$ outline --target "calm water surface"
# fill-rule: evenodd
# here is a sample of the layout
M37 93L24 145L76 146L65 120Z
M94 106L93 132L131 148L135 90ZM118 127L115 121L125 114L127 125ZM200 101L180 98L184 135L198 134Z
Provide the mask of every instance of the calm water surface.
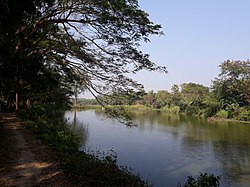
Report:
M184 184L188 176L198 176L200 172L214 173L216 175L222 175L221 186L244 187L250 186L250 124L246 124L227 122L208 122L204 119L192 117L178 116L171 116L157 112L146 112L148 113L138 112L134 113L134 121L139 126L129 128L115 120L107 119L101 110L87 110L76 112L67 112L66 116L76 130L83 135L82 142L84 148L91 150L107 151L113 148L118 156L118 163L133 168L134 172L139 172L142 176L150 181L157 187L176 187L178 183Z

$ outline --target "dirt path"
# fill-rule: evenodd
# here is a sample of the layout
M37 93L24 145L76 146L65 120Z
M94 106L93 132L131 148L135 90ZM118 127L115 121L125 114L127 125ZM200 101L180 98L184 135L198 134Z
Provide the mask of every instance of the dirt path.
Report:
M13 113L9 113L7 114L0 114L0 187L5 186L13 187L15 186L20 187L43 186L72 186L67 180L63 173L59 168L54 159L52 155L39 140L35 139L31 134L24 126L24 124L17 119Z

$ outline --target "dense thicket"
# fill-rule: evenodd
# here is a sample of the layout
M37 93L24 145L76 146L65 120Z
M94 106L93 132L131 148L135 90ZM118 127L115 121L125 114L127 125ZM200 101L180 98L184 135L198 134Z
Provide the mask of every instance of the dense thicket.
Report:
M49 0L29 0L25 1L13 0L0 0L0 47L1 51L0 58L0 81L1 95L0 100L2 105L9 108L13 107L16 103L16 110L20 106L49 105L64 108L67 104L71 95L82 89L87 89L93 94L104 94L108 95L112 92L117 92L121 93L127 90L141 88L142 86L126 76L129 73L135 73L143 68L152 71L158 70L166 72L165 67L159 67L149 60L149 55L142 53L138 48L141 41L149 42L148 35L155 34L161 34L160 26L151 22L148 18L148 14L139 8L137 0L121 0L117 1L109 0L65 0L61 1Z

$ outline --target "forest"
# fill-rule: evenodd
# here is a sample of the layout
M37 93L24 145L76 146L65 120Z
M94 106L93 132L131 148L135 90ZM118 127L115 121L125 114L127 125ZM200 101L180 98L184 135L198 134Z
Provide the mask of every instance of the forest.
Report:
M79 105L93 105L98 104L98 99L101 103L105 103L113 105L142 105L147 107L147 109L157 109L172 114L177 114L181 113L189 115L197 115L203 117L212 117L245 121L250 121L250 61L233 61L227 60L220 65L220 73L212 83L211 88L195 83L184 83L179 86L174 84L171 89L171 93L165 90L160 90L156 92L152 91L146 92L142 90L138 92L129 92L125 95L121 95L118 93L112 95L112 98L100 96L96 99L83 99L79 100Z

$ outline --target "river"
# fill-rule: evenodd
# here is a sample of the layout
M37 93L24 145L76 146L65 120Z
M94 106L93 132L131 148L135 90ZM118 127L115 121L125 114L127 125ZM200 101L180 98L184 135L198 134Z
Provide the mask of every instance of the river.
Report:
M194 117L168 115L160 112L135 112L133 117L136 127L129 127L105 116L101 110L86 110L76 112L70 111L65 114L66 117L76 131L82 135L82 145L85 150L90 150L102 152L107 152L112 149L116 152L117 156L118 164L127 166L132 168L137 173L138 171L144 179L147 179L157 187L176 187L178 183L184 184L189 175L196 177L201 173L211 173L222 176L220 182L222 187L245 187L250 186L250 124L246 124L233 122L209 122L205 119Z

